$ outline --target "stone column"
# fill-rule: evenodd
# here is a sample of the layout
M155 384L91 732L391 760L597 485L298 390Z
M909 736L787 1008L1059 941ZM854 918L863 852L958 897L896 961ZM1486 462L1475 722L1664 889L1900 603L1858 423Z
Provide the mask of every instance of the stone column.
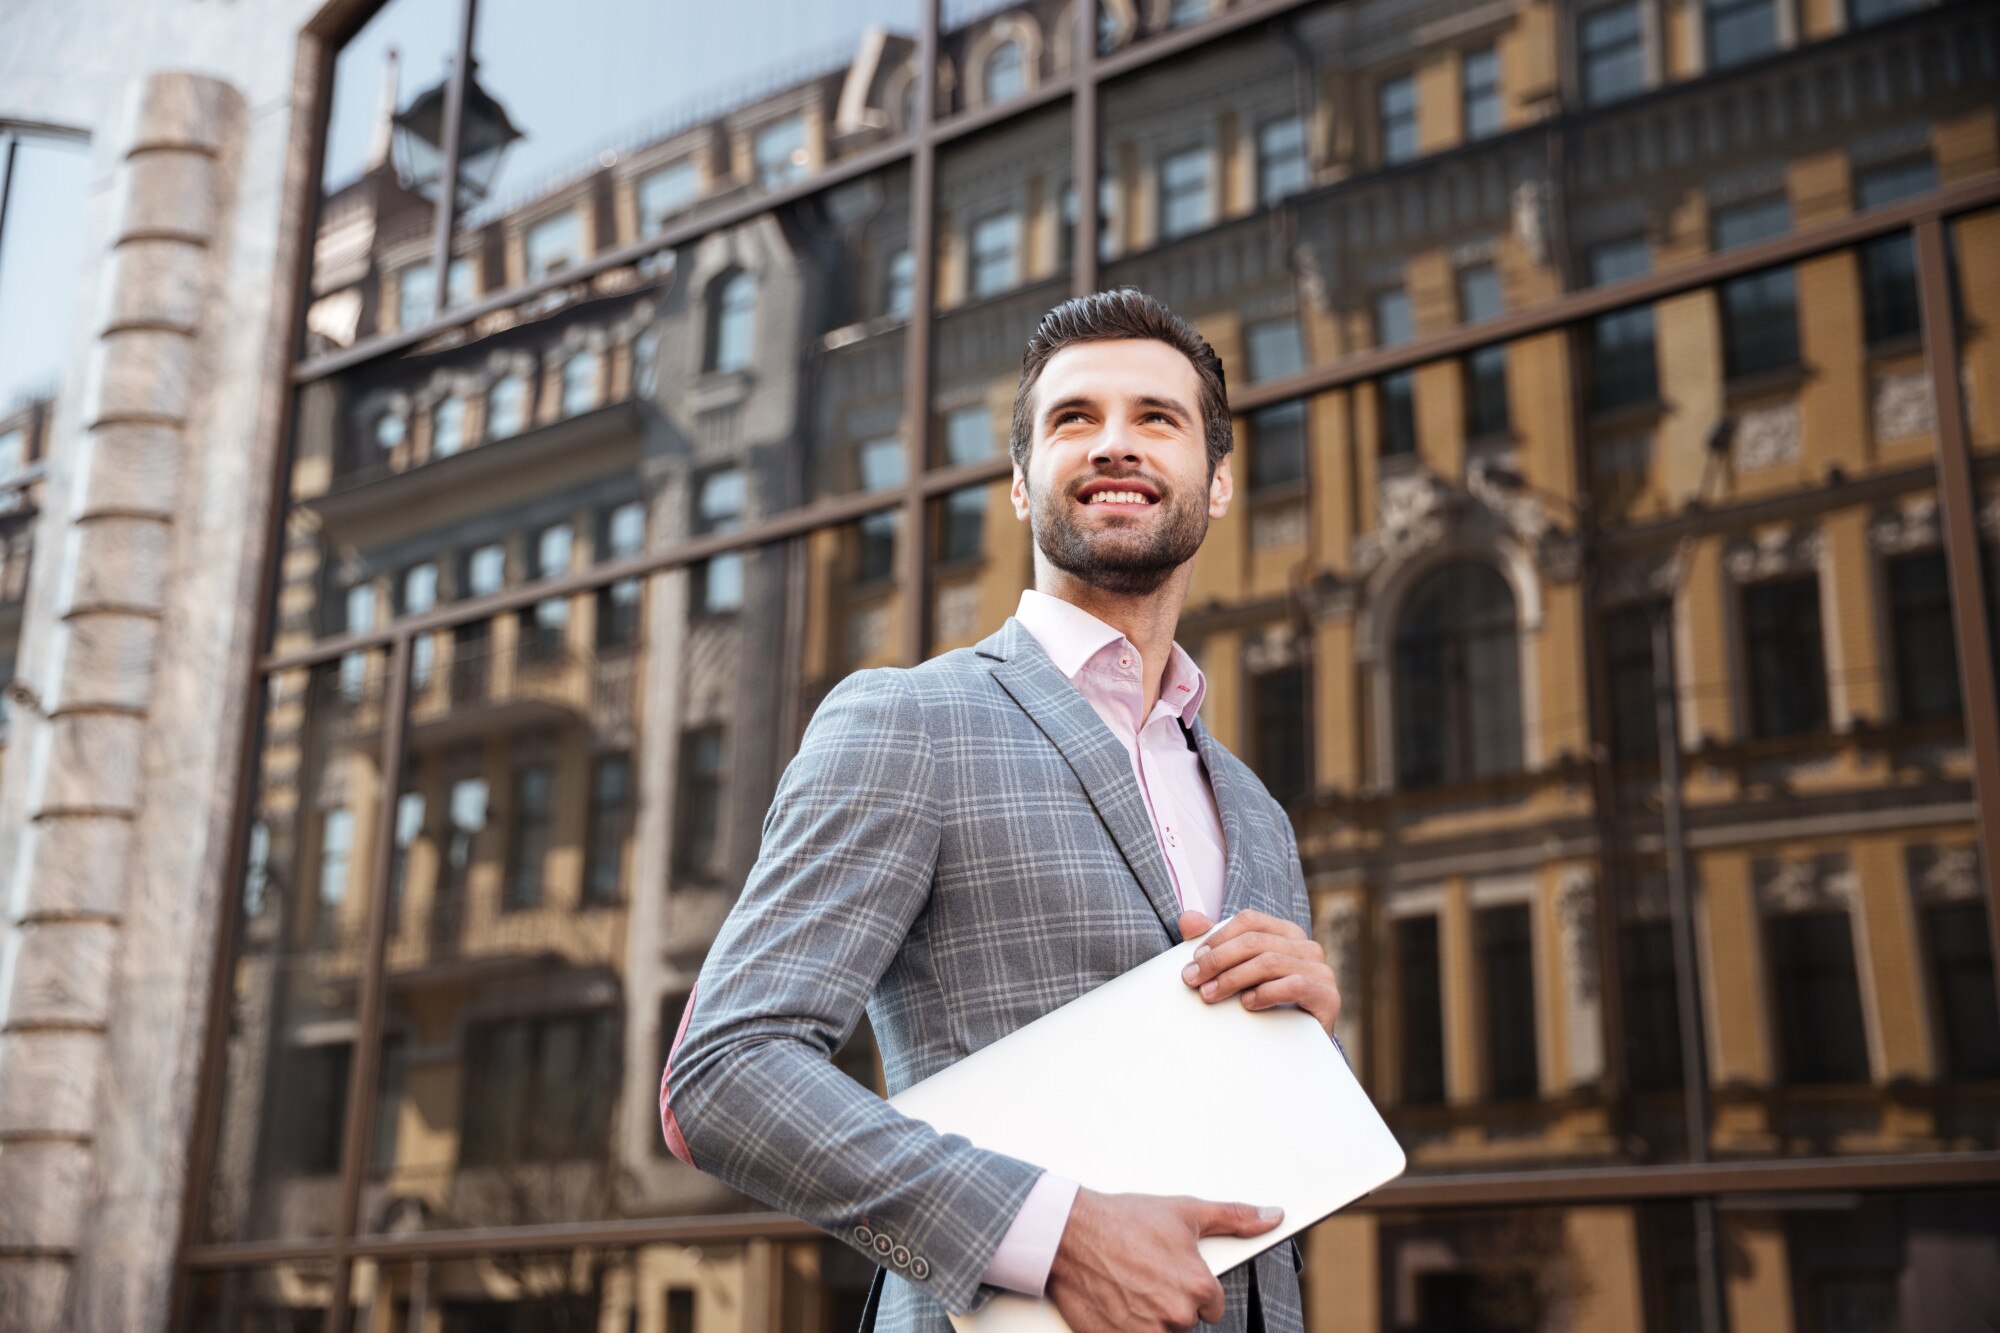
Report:
M173 670L241 615L235 605L215 605L188 532L215 520L198 512L223 498L182 482L194 440L210 436L220 371L212 345L232 317L222 281L245 115L241 97L225 84L191 75L157 74L139 86L116 167L117 199L99 272L98 323L84 393L67 416L77 429L58 444L60 478L38 537L53 564L28 612L44 642L32 678L44 715L24 738L22 826L13 832L5 935L0 945L0 1255L0 1311L15 1330L141 1328L163 1324L179 1218L198 1036L214 935L214 886L181 853L205 848L208 820L188 821L190 798L204 808L233 791L235 744L211 733L192 754L172 736L241 716L241 689L212 674L194 697ZM230 496L239 536L259 507Z

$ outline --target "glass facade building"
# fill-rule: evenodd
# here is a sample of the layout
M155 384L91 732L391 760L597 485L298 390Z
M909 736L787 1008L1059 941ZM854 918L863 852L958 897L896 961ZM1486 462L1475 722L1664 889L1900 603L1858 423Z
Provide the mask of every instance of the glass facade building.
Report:
M1410 1174L1301 1238L1312 1331L1699 1329L1715 1305L1735 1330L1951 1329L2000 1318L2000 1053L1991 907L2000 810L2000 114L2000 19L1986 5L1508 0L871 0L714 19L630 1L391 0L284 19L300 55L283 195L289 341L269 369L270 508L239 521L261 600L239 680L245 730L208 907L188 918L213 979L182 1065L185 1181L163 1325L190 1330L646 1329L677 1333L828 1333L854 1326L873 1269L859 1254L684 1167L661 1142L658 1080L704 955L751 867L774 786L817 703L846 674L971 645L1002 624L1031 576L1031 544L1009 501L1008 429L1022 346L1041 313L1070 294L1129 284L1163 298L1222 353L1236 417L1236 506L1209 530L1179 634L1209 679L1205 720L1291 810L1321 941L1342 983L1341 1043L1410 1154ZM37 513L35 460L105 423L39 377L0 416L0 541ZM82 187L17 166L0 220L0 346L24 321L7 300L22 210L81 208ZM75 813L0 751L19 819ZM35 608L0 582L0 668ZM839 1056L847 1076L883 1086L866 1024ZM0 1171L39 1131L0 1112ZM0 150L49 152L22 123Z

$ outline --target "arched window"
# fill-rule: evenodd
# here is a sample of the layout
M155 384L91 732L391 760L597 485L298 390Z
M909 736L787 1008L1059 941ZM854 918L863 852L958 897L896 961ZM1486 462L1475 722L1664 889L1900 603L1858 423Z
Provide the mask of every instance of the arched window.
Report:
M432 424L431 456L435 458L445 457L460 451L464 444L465 416L465 404L463 399L455 395L442 399L432 411Z
M982 73L982 85L985 101L990 104L1000 103L1021 95L1026 89L1024 54L1021 43L1017 40L1007 40L997 47L987 56Z
M1397 631L1395 649L1396 766L1398 786L1417 787L1518 771L1522 762L1519 655L1515 598L1505 579L1490 566L1460 561L1430 574L1409 595Z
M586 349L573 354L563 365L561 404L564 416L576 415L590 410L596 406L599 358L596 352Z
M710 287L705 369L719 372L739 370L749 365L752 347L757 282L753 274L735 269L717 278Z
M496 382L489 391L487 401L487 436L492 439L502 439L517 434L525 427L528 401L528 383L520 374L509 374Z

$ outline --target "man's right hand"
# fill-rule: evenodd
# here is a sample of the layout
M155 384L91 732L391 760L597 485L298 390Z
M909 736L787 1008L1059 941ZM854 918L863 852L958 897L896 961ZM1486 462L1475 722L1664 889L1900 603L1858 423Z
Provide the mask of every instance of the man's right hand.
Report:
M1108 1195L1079 1188L1049 1273L1046 1291L1074 1333L1153 1333L1220 1321L1224 1310L1223 1288L1197 1252L1196 1240L1215 1235L1250 1237L1268 1232L1282 1220L1282 1210L1211 1202L1193 1198L1128 1194Z

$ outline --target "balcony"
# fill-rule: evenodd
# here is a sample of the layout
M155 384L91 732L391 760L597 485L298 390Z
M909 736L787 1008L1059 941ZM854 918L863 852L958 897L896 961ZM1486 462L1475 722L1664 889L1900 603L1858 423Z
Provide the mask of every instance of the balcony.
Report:
M412 750L440 748L462 740L535 726L616 725L621 717L630 727L632 670L629 662L604 662L563 642L543 643L531 637L501 650L468 650L467 644L432 636L419 641L412 670L408 744ZM358 666L327 674L316 682L314 711L331 743L352 749L378 746L386 710L386 677L378 670L364 671ZM382 659L358 657L349 660L371 668Z

